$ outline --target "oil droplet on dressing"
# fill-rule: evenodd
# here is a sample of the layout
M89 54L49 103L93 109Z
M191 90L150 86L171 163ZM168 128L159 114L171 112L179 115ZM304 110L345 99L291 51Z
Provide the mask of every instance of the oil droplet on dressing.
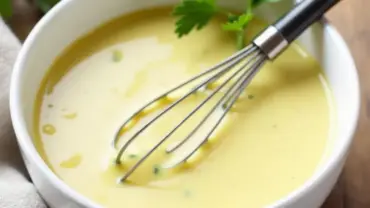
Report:
M82 156L79 154L77 154L73 156L67 160L64 161L60 163L60 166L63 168L75 168L80 164L82 160Z
M77 117L77 113L66 113L68 114L64 114L63 117L67 119L73 119Z
M47 124L42 127L42 131L43 133L48 135L52 135L56 133L56 130L54 126L50 124Z

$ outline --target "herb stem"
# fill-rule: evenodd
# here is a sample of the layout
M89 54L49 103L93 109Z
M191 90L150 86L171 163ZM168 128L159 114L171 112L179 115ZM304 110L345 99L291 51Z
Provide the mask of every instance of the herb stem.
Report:
M244 42L246 42L245 39L245 34L244 30L239 30L241 31L237 31L236 34L236 42L237 50L240 50L244 48L246 43Z
M248 14L252 14L253 12L253 0L247 0L247 4L246 13Z

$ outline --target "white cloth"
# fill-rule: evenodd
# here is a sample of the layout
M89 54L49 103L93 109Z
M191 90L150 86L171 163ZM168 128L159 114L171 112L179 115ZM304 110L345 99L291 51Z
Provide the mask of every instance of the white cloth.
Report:
M20 48L20 43L17 39L5 24L3 20L0 17L0 208L46 208L46 205L37 192L30 179L25 168L19 152L19 150L11 123L9 109L9 84L12 67L16 58L18 52Z

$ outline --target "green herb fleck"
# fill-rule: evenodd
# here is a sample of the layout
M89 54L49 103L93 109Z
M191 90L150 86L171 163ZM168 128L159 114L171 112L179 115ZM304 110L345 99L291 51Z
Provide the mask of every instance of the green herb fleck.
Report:
M190 198L192 194L190 190L185 190L184 192L184 196L188 198L189 196Z
M48 108L53 108L55 106L52 104L48 104Z
M153 174L155 175L159 175L161 172L161 167L158 165L154 165L153 168Z
M118 50L114 50L113 53L112 58L114 62L120 62L123 58L123 53L122 52Z
M135 154L130 154L127 156L131 159L136 159L138 156Z
M249 96L248 94L248 99L252 100L252 98L253 100L255 96L250 94Z
M222 105L222 109L225 110L227 109L228 105L227 103L223 103Z

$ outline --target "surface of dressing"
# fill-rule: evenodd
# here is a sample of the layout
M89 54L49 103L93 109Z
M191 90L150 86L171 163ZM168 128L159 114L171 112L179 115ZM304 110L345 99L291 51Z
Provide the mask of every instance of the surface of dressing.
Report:
M253 81L226 119L212 144L205 148L202 160L186 169L175 172L152 168L161 158L155 155L134 177L137 184L117 184L117 180L125 171L112 165L113 157L111 142L118 127L128 116L148 101L174 86L224 59L235 52L235 37L221 30L219 20L214 20L202 30L180 39L174 33L174 21L168 8L140 12L117 19L99 28L73 44L55 61L41 88L36 104L35 144L44 159L55 173L71 187L92 200L108 208L128 207L143 208L226 208L264 207L285 196L296 189L311 177L323 159L329 135L331 113L327 85L319 65L302 48L294 44L273 63L267 63ZM157 124L155 128L149 129L137 145L139 150L132 149L126 161L133 162L143 153L140 148L150 147L158 136L163 136L168 129L204 99L204 95L200 94L188 100ZM263 26L255 21L248 30L251 36ZM192 129L186 126L179 134L179 138Z

